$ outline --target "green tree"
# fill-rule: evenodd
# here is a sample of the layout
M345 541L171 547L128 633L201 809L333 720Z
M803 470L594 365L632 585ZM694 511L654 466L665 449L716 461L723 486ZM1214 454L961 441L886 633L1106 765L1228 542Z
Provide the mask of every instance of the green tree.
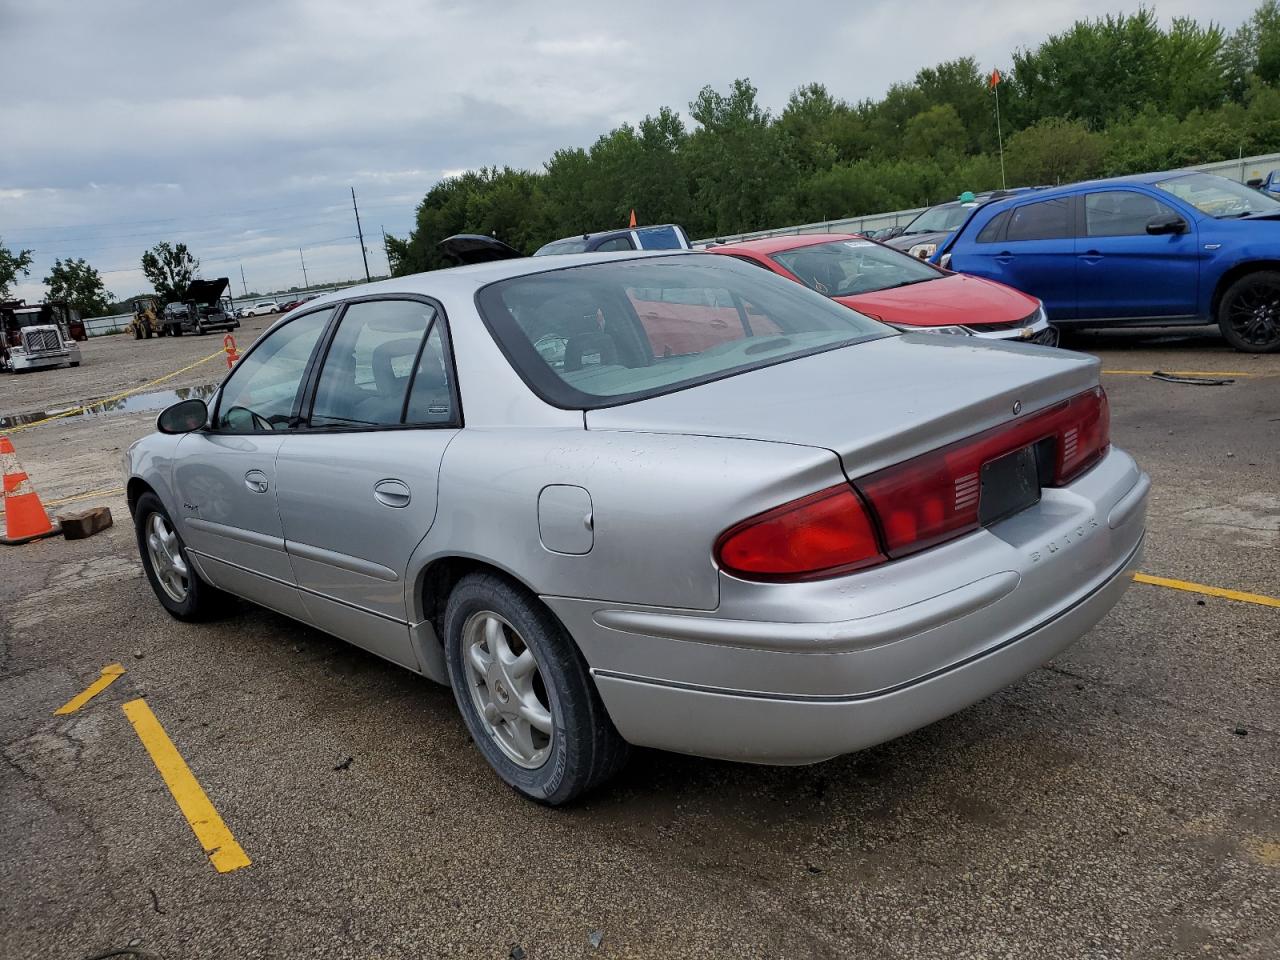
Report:
M171 244L166 241L158 244L143 254L141 260L142 271L153 287L157 296L166 304L180 300L185 294L191 282L199 273L200 262L192 255L184 243Z
M42 280L48 289L47 300L65 300L84 317L104 316L111 312L112 296L105 286L100 273L82 258L75 260L56 260L48 275Z
M1052 185L1090 178L1103 172L1107 141L1105 137L1088 129L1084 122L1050 118L1017 133L1009 139L1006 148L1006 162L1010 180L1014 183L1032 185L1045 184Z
M21 250L15 254L0 241L0 300L7 299L10 295L11 285L16 282L19 276L29 276L32 259L32 250Z

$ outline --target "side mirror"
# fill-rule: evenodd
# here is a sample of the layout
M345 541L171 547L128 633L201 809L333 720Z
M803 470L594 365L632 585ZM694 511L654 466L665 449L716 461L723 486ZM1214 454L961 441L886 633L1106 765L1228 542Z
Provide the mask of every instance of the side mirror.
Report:
M1246 186L1255 189L1261 189L1267 181L1260 177L1254 177L1256 178L1251 178L1246 181Z
M1187 231L1187 223L1182 217L1174 215L1156 217L1149 220L1146 226L1146 232L1151 235L1174 234L1181 234Z
M156 425L159 432L166 434L184 434L200 429L207 424L209 414L207 406L203 400L195 398L180 401L164 409L157 418Z

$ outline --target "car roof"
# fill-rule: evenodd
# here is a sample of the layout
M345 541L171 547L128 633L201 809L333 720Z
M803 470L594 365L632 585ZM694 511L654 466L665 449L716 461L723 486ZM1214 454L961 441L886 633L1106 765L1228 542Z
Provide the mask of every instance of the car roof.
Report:
M343 289L317 298L308 304L318 306L371 295L396 293L435 296L471 296L479 288L496 281L596 263L655 258L667 256L702 256L701 251L678 250L605 252L549 255L517 258L437 269Z
M744 250L760 254L769 254L816 245L829 242L866 239L859 234L828 233L830 234L806 234L771 237L708 246L708 251L731 253L737 250Z
M996 210L1001 210L1032 197L1037 201L1075 194L1082 191L1101 187L1131 185L1151 185L1168 180L1190 176L1203 171L1185 170L1164 171L1081 181L1054 187L1048 187L1001 198L983 206Z

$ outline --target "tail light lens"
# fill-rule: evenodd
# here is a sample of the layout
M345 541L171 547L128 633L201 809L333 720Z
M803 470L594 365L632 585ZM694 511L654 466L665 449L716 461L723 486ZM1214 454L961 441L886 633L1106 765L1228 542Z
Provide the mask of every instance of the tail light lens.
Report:
M1021 420L1005 424L856 480L854 487L842 484L792 502L743 521L719 536L714 557L727 572L753 580L805 580L840 575L918 552L979 528L982 465L1030 445L1048 441L1053 445L1053 458L1041 457L1041 486L1054 487L1071 482L1099 461L1110 446L1108 401L1100 386Z
M1109 444L1109 410L1104 391L1100 386L1024 419L1000 426L857 480L857 485L880 518L888 557L902 557L979 528L981 466L1025 446L1051 439L1056 451L1052 476L1041 476L1041 486L1060 486L1071 481L1101 459Z
M789 503L741 522L721 535L715 546L715 558L725 570L733 574L756 580L803 580L838 575L884 562L873 522L857 493L848 484L841 484Z

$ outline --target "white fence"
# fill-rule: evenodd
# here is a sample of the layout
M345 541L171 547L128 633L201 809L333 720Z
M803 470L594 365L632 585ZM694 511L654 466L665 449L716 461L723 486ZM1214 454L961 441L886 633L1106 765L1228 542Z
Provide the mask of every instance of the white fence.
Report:
M790 226L738 234L731 234L695 241L695 245L717 242L734 242L779 236L824 233L858 233L906 224L927 207L911 209ZM1270 170L1280 168L1280 152L1192 166L1185 169L1207 172L1240 182L1265 177Z
M83 320L88 337L92 337L120 332L126 328L133 317L133 313L125 313L111 316L90 318Z

